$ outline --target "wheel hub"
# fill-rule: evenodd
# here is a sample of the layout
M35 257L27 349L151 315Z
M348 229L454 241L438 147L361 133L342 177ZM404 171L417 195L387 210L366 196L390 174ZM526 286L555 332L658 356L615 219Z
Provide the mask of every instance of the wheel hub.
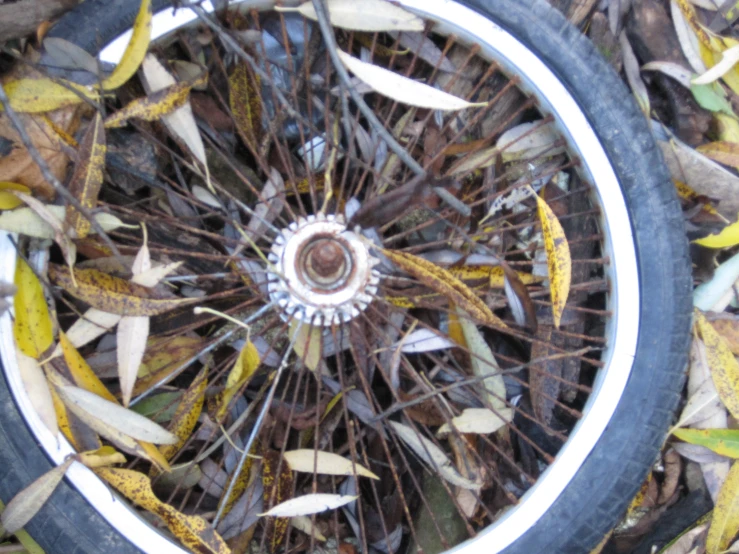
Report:
M268 275L268 288L271 300L281 306L283 319L294 317L308 323L323 325L338 324L349 321L367 307L377 290L380 274L373 268L379 261L371 255L365 243L356 233L347 229L343 216L318 214L299 219L288 226L276 238L268 258L274 266Z

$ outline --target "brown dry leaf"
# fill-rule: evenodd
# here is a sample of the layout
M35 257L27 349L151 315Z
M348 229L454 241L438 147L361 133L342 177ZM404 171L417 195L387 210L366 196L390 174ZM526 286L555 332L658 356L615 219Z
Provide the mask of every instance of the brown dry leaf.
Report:
M475 320L486 325L500 329L506 329L507 325L491 311L489 307L466 285L447 270L420 257L404 252L382 249L381 252L402 269L430 288L447 297L449 301L462 308Z
M188 360L194 358L203 347L204 340L199 337L177 336L179 337L155 337L149 340L145 354L138 375L138 379L134 388L134 394L137 395L142 393L154 384L165 378Z
M77 105L46 114L42 117L28 114L18 114L21 122L29 135L31 142L37 149L51 171L61 182L65 181L69 158L62 148L64 143L52 126L56 127L70 134L75 133L79 126L81 110ZM53 187L45 178L23 144L21 139L5 113L0 113L0 137L9 140L12 144L12 149L9 154L0 158L0 181L14 182L26 186L37 196L50 200L56 195Z
M117 402L116 398L111 394L99 378L98 378L78 351L63 332L59 332L59 340L66 364L69 370L73 381L76 385L101 397L112 402ZM147 458L157 465L160 469L168 471L169 467L167 461L161 454L157 447L150 443L146 442L140 442L139 444L144 453L143 457ZM61 421L59 426L63 429ZM59 410L57 410L57 416L59 416Z
M18 257L14 281L17 289L14 299L15 317L13 325L13 331L16 344L22 353L38 360L49 347L53 341L53 327L42 285L29 265L23 259Z
M94 269L75 269L76 286L67 268L50 264L49 269L49 276L52 281L74 297L87 303L95 308L108 313L126 316L152 316L161 314L178 307L200 301L198 298L170 299L158 299L150 297L150 292L148 288L104 273Z
M145 97L133 100L105 120L105 128L123 127L129 119L139 119L145 121L155 121L183 106L188 99L190 91L194 86L206 82L204 73L202 77L193 81L180 82L155 92Z
M21 529L30 521L51 495L74 460L71 456L62 464L55 467L42 475L27 487L21 491L9 502L0 516L0 521L6 532L12 534Z
M516 272L507 264L503 263L502 267L504 271L504 288L509 307L517 324L523 327L527 327L534 335L537 330L537 321L536 310L527 288Z
M705 345L707 362L711 372L712 378L722 402L735 418L739 418L739 364L724 340L715 330L700 311L695 310L695 325Z
M739 531L739 464L734 463L729 472L728 476L719 493L713 513L706 541L706 554L719 554L725 551Z
M170 530L187 548L199 553L227 554L231 551L218 533L202 517L194 515L190 516L185 515L175 509L171 506L162 502L154 495L149 478L141 473L131 470L115 468L99 468L94 471L127 498L152 513L160 517Z
M103 181L103 171L105 164L106 144L105 133L100 115L98 112L84 136L78 150L79 160L76 165L70 182L68 186L69 190L85 209L92 210L97 206L98 195ZM78 238L84 238L90 233L91 223L72 206L67 206L66 217L66 223L74 229Z
M230 106L237 129L244 143L255 149L262 133L262 118L261 83L260 78L251 71L247 63L242 62L237 64L229 78Z
M289 464L277 451L269 450L263 454L262 463L263 500L265 512L284 502L292 497L293 489L293 474ZM266 517L265 522L265 533L270 551L275 553L286 538L289 521L287 518Z
M556 215L542 198L534 194L537 202L537 210L542 229L548 264L548 271L554 323L555 328L559 328L561 317L565 307L571 284L571 274L572 264L570 254L569 245L563 229Z
M208 366L205 366L199 373L185 392L180 402L175 411L168 429L177 436L178 440L176 444L162 446L158 449L167 460L171 460L174 456L183 446L192 433L199 419L204 400L205 390L208 384L207 380Z
M228 500L224 499L229 486L224 486L219 499L219 505L224 504L224 515L228 514L244 493L252 480L252 474L251 470L255 456L252 455L256 452L257 443L255 441L238 475L234 477L235 483Z

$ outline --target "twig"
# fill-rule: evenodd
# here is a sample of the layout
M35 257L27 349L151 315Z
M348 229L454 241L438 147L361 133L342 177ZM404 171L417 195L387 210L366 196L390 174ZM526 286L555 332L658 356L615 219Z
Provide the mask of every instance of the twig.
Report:
M338 48L335 36L330 23L324 0L312 0L313 5L316 12L318 24L325 42L333 64L342 84L346 88L359 109L371 125L377 132L379 136L398 157L404 163L417 175L423 175L427 172L424 169L393 136L385 127L352 84L349 76L337 53ZM456 211L468 218L471 214L471 209L446 190L437 186L434 191L441 199Z
M70 191L63 186L51 171L48 165L32 142L23 124L11 106L4 88L0 83L0 101L13 126L21 138L23 144L47 181L55 190L59 194L91 223L92 227L104 241L118 261L125 267L121 253L113 242L87 208L83 207Z

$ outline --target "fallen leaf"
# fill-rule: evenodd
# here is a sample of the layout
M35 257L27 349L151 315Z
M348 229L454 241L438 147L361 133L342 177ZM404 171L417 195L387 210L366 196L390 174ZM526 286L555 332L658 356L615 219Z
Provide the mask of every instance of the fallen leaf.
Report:
M53 342L53 326L41 283L27 263L18 256L14 282L17 289L14 299L15 318L13 324L13 331L16 344L22 353L34 359L39 359Z
M504 264L504 289L509 307L517 324L530 330L532 334L536 333L538 325L535 306L524 283L518 277L517 273L506 264Z
M48 78L22 78L6 82L4 86L11 107L15 112L32 114L51 111L79 104L86 98L99 101L99 94L92 91L88 88L69 81L61 80L57 82Z
M734 355L739 355L739 319L731 318L719 318L717 319L711 319L710 322L716 331L725 341Z
M72 241L69 236L62 220L53 213L47 209L47 206L38 200L19 191L13 191L14 194L25 203L41 218L50 226L54 234L54 239L62 251L65 260L70 269L72 269L76 260L76 245Z
M701 75L697 76L692 79L692 84L702 85L711 83L726 75L735 65L739 59L739 46L734 46L725 50L721 54L721 59L713 66Z
M178 307L200 301L198 298L168 299L161 299L151 298L148 288L104 273L93 269L76 269L75 273L76 285L75 285L67 268L50 264L49 269L49 276L52 281L74 297L89 304L94 308L106 312L126 316L152 316L161 314Z
M94 56L76 44L67 40L56 37L48 37L43 40L43 50L52 57L58 66L67 70L72 69L86 71L94 75L98 75L98 63Z
M130 39L121 59L109 77L103 80L102 85L103 89L110 90L118 88L132 77L140 67L148 49L151 38L151 33L152 11L151 0L141 0L140 8L133 25L133 31Z
M290 325L289 332L290 341L293 341L293 349L300 360L312 371L316 371L322 356L323 339L322 338L322 327L309 324L295 319Z
M714 509L706 541L706 554L718 554L725 551L739 531L739 464L734 463L719 493Z
M708 248L727 248L739 244L739 220L722 229L719 234L713 234L703 238L694 241L695 243Z
M399 45L411 52L419 58L442 71L452 73L456 72L456 67L443 53L430 38L426 36L421 32L405 32L391 31L387 34L398 40Z
M48 499L61 481L74 459L70 457L62 464L53 468L42 475L20 492L9 502L0 516L0 521L6 532L12 534L21 529L32 519Z
M488 343L473 321L463 311L459 311L458 318L467 347L468 347L473 374L477 377L485 377L484 381L481 381L480 386L486 393L487 400L491 408L500 414L510 413L505 402L506 396L506 388L500 368Z
M464 309L476 320L486 325L500 329L508 328L471 289L447 270L420 257L404 252L382 249L381 253L402 269L430 288L447 297L450 301Z
M237 129L245 144L250 145L253 149L257 147L258 140L262 132L262 113L263 109L260 91L261 87L261 79L249 69L248 64L241 62L236 65L229 78L229 100L231 109Z
M207 380L208 366L205 366L198 374L183 395L172 417L169 429L178 439L175 444L162 446L158 449L167 460L171 460L174 456L184 445L187 440L191 435L197 423L201 413L204 400L205 391L208 383Z
M707 361L715 386L724 405L735 418L739 418L739 364L726 343L705 318L701 312L695 309L695 324L705 344Z
M218 399L218 407L215 418L219 422L224 420L232 400L237 393L244 388L247 382L252 378L259 366L260 360L259 354L253 343L249 340L242 349L233 367L229 373L225 387Z
M619 37L619 43L622 49L624 70L628 83L639 106L646 117L650 117L651 110L649 97L646 85L641 78L640 73L639 63L627 37L627 33L622 32Z
M291 518L290 523L293 527L321 542L326 542L326 537L322 534L317 526L313 525L312 521L307 516L296 516Z
M45 375L39 364L38 360L23 353L16 343L16 359L18 364L18 368L26 392L36 412L43 423L52 433L56 437L58 434L59 428L51 394Z
M113 468L99 468L94 471L127 498L152 513L160 517L174 535L188 548L196 552L218 554L227 554L231 552L227 545L220 536L205 519L196 515L186 516L171 506L160 501L153 493L150 480L143 474L132 470Z
M288 514L281 514L282 508L289 503L293 492L293 475L289 464L277 451L269 450L263 454L262 466L263 502L267 512L259 516L269 516L265 523L265 534L268 539L269 550L275 553L286 538L289 521L286 517L305 515L300 513Z
M78 454L78 460L84 465L89 468L93 468L106 467L115 464L121 464L126 463L126 458L119 452L110 446L105 446L93 451L88 451Z
M734 458L739 458L739 430L723 429L677 429L672 432L675 436L684 441L693 444L703 446L723 456Z
M177 437L157 424L131 410L122 407L117 404L79 387L67 385L57 387L57 391L67 407L76 413L80 411L84 412L108 426L135 439L158 444L175 444L179 441Z
M548 271L554 323L555 328L559 328L560 321L566 304L571 282L571 263L569 245L563 229L557 217L544 200L536 194L537 210L542 229L548 265Z
M361 465L341 456L333 453L308 449L300 449L285 452L282 457L288 462L290 467L293 471L330 475L357 475L367 477L374 479L379 479L379 477Z
M285 201L285 186L283 178L275 168L270 168L270 176L259 195L263 201L258 202L254 207L254 212L245 230L252 240L257 240L266 232L270 225L279 215L282 211Z
M336 27L345 29L370 32L375 31L389 31L393 30L418 31L424 31L424 23L420 18L398 6L384 0L363 0L359 3L355 0L327 0L325 4L328 11L331 24ZM313 4L309 1L295 8L276 7L275 11L290 12L296 12L314 21L318 20Z
M107 150L101 116L98 112L84 136L80 144L78 152L79 158L68 187L70 192L85 209L91 210L97 207L98 196L103 182L103 171L105 164L105 155ZM91 223L72 206L67 205L65 222L75 230L77 238L84 238L90 233Z
M275 506L266 512L261 514L261 516L284 517L295 517L303 515L308 515L338 508L356 500L358 496L345 496L334 494L317 493L296 497Z
M388 423L398 436L423 462L427 464L443 478L452 484L465 489L474 490L478 490L482 487L480 483L475 483L466 478L462 477L443 451L431 441L418 433L411 428L398 422L388 421Z
M183 105L172 112L163 116L161 120L174 138L185 145L200 163L207 169L206 155L201 136L194 118L190 102L186 100ZM143 79L149 95L177 84L174 79L154 55L148 54L144 59L142 66Z
M364 62L340 50L336 50L345 67L377 92L399 102L417 107L447 111L454 111L474 107L486 106L488 103L471 103L430 86L402 76L394 72L372 64Z
M27 195L31 194L30 190L27 186L16 183L8 182L0 182L0 210L13 210L24 203L15 195L6 191L12 191L14 190L22 192Z
M418 353L441 350L458 346L453 340L430 329L419 329L407 335L393 346L400 348L400 352L407 353Z
M117 345L116 349L117 355L118 369L123 405L127 407L130 402L137 376L143 359L149 333L150 320L149 316L123 316L118 324L117 331Z
M105 128L123 127L130 119L138 119L144 121L155 121L171 113L185 104L192 88L196 82L179 82L157 91L147 96L133 100L105 120Z
M503 133L498 139L494 148L480 151L488 153L489 157L493 152L500 153L503 162L509 162L534 159L543 155L552 156L565 152L565 144L556 144L561 141L561 137L552 123L545 123L541 120L517 125ZM482 167L495 163L496 156L492 155L490 163L481 164ZM478 152L477 156L482 155Z
M0 229L11 232L42 239L55 239L56 234L52 226L30 208L26 207L0 213ZM111 214L99 213L94 216L104 231L109 232L125 226L121 220ZM54 216L56 220L63 221L65 214L65 206L46 205L45 210ZM91 233L96 232L91 228Z
M504 408L498 413L486 408L466 408L462 414L451 419L451 427L448 422L444 424L437 430L437 436L442 437L451 433L452 426L460 433L485 434L493 433L504 426L513 419L513 410L509 408Z

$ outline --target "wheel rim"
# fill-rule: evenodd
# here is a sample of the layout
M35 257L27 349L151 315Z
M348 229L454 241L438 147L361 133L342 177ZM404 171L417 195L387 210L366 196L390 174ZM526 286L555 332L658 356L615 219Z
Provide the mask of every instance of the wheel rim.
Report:
M544 113L567 114L565 127L557 116L558 129L582 160L582 170L589 174L603 208L601 219L605 248L611 259L611 265L605 268L611 283L609 307L615 314L608 322L609 345L601 356L605 366L598 375L581 420L570 433L568 441L558 453L556 460L523 497L520 503L473 539L458 546L455 550L497 552L511 544L534 525L559 496L581 466L607 425L622 395L631 370L637 341L639 320L639 285L634 244L628 213L618 182L607 157L586 117L554 74L524 46L504 30L467 7L443 1L407 0L400 3L418 14L434 20L446 20L449 31L471 42L478 41L483 53L495 59L509 72L525 76L521 88L535 93L546 90L547 97L537 94ZM161 552L182 550L133 513L125 504L110 496L106 487L89 471L75 464L68 474L70 480L100 513L135 544L145 550ZM59 464L72 450L64 440L58 446L33 411L23 389L15 361L10 317L6 314L0 322L1 352L9 384L27 422L47 453ZM179 10L174 16L167 10L154 15L153 38L157 38L195 18L189 10ZM102 52L101 60L115 62L128 38L123 35ZM0 259L14 260L15 251L9 240L0 242ZM14 263L5 263L3 279L10 282L14 274Z

